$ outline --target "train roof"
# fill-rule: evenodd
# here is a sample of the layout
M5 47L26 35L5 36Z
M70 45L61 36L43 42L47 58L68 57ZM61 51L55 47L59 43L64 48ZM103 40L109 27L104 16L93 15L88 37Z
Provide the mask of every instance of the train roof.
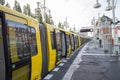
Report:
M27 24L32 26L33 25L38 24L38 21L37 20L26 15L11 9L3 6L1 4L0 7L0 11L2 11L6 13L7 15L9 17L8 15L10 15L18 17L22 19L26 20ZM15 21L17 21L16 19ZM9 18L9 19L10 19L11 18ZM13 19L13 21L14 21L14 20Z

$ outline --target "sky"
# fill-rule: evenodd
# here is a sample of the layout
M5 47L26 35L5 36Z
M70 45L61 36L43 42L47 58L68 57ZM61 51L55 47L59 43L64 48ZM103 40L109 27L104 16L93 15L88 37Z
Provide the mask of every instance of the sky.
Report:
M112 18L112 11L105 11L105 9L107 6L107 1L105 0L99 0L99 3L102 5L101 8L97 9L93 8L93 7L96 2L96 0L46 0L46 7L47 7L51 10L51 14L55 24L57 25L59 21L60 22L64 22L66 17L67 17L67 22L69 23L69 27L71 27L71 28L75 26L77 30L78 30L83 27L86 27L91 26L91 21L93 18L94 16L97 20L98 16L98 13L100 13L100 18L103 14ZM21 7L27 3L30 4L32 11L33 12L36 7L37 7L36 2L41 2L43 5L43 0L16 0L20 3ZM117 18L120 20L120 0L117 0L116 8L115 13ZM14 4L14 0L4 0L9 3L10 3L10 5L12 8Z

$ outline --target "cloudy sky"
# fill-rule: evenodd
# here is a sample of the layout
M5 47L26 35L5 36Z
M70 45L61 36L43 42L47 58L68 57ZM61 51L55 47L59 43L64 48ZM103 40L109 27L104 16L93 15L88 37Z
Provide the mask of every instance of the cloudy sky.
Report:
M91 25L91 21L93 17L98 18L98 14L99 12L101 17L104 14L112 18L112 11L105 11L105 9L107 6L107 1L105 0L99 0L99 3L101 3L102 7L98 9L93 8L93 6L96 2L96 0L46 0L46 6L51 10L51 14L53 19L56 25L57 23L58 25L59 20L60 22L64 22L65 21L65 17L67 17L68 22L70 25L70 27L73 27L75 23L76 28L79 29L82 27L86 27ZM38 2L38 1L42 3L43 3L43 0L17 0L20 4L22 6L27 3L31 5L31 8L33 12L36 7L37 7L36 2ZM116 9L116 16L120 21L120 5L117 4L120 4L120 0L117 0ZM14 1L15 0L5 0L5 1L10 3L11 7L13 7Z

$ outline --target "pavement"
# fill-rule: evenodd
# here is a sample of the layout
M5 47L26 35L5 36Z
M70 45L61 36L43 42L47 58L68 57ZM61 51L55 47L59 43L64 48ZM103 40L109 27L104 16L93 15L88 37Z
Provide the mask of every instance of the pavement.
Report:
M87 43L82 49L77 56L68 70L65 75L62 79L63 80L120 80L120 62L119 57L115 56L114 57L110 55L112 54L106 53L105 53L103 49L98 47L98 44L95 43L91 41L92 42Z
M51 72L42 79L40 80L62 80L62 79L68 70L75 59L76 57L84 46L85 44L81 46L79 48L73 52L72 53L68 58L66 58L62 59L60 64L55 67Z
M115 56L110 56L113 54L105 53L104 49L100 48L99 48L98 44L95 43L91 41L87 43L88 44L83 45L74 52L69 58L63 59L63 61L46 76L43 80L120 80L120 61L119 57Z

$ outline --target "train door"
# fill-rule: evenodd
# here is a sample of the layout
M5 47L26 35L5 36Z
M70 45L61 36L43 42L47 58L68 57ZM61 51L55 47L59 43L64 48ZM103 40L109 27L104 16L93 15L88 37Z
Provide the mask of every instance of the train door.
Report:
M59 61L64 57L66 57L67 50L66 45L66 40L65 33L58 30L55 30L55 35L56 41L57 55L57 61Z
M5 17L4 16L2 23L3 21L4 25L2 25L2 31L5 31L3 32L4 38L3 36L4 44L4 51L0 52L0 53L5 54L0 56L4 56L3 57L5 56L5 65L2 63L3 66L1 66L7 68L5 69L7 70L3 69L3 75L5 74L4 72L6 72L6 75L5 76L6 80L30 80L31 68L31 56L30 47L28 42L29 38L29 30L28 32L29 28L26 25L16 22L8 20L5 21ZM4 13L0 13L0 14L3 18L4 14ZM1 43L0 47L2 48L3 44ZM1 80L4 80L4 76L2 78ZM1 72L1 68L0 70Z
M6 64L7 64L5 61L5 51L4 53L5 49L4 43L5 41L3 39L4 36L2 35L6 35L4 33L3 27L5 22L3 18L5 18L2 16L5 16L1 13L3 12L0 12L0 50L1 48L0 53L0 71L1 75L0 73L0 79L2 80L6 80L6 76L7 78L6 73L7 75L5 68L6 68Z
M47 41L47 34L46 27L43 27L45 26L41 24L40 27L40 35L42 48L42 75L41 76L42 78L46 76L48 72L48 54Z
M10 56L9 59L10 57L9 61L10 59L10 65L11 77L12 80L30 80L31 68L31 54L34 49L30 49L33 47L29 44L33 44L31 42L32 37L31 39L32 36L30 35L31 31L30 33L30 28L27 26L23 24L17 22L11 21L7 21L8 31L7 38L8 36L8 52Z

